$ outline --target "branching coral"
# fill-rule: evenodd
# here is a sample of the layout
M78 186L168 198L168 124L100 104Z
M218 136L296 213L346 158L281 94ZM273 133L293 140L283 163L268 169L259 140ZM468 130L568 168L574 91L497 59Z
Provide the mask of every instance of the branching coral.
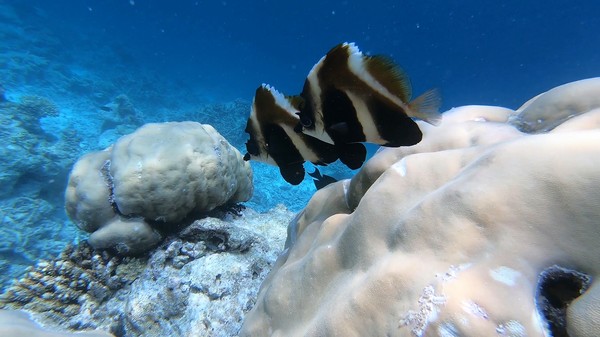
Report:
M29 310L35 312L44 312L55 321L67 322L73 316L83 311L94 312L99 305L109 298L112 294L125 285L133 281L135 274L131 274L125 270L117 270L121 262L122 258L103 252L96 251L89 245L84 242L76 246L68 246L57 259L40 261L34 267L30 267L23 277L15 282L0 298L0 307L4 308ZM79 328L75 326L71 328Z

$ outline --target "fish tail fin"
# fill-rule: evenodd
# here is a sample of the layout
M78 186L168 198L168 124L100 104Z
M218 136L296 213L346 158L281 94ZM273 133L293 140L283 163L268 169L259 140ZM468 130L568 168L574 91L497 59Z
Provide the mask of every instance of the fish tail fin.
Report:
M315 171L311 173L312 172L307 172L309 175L310 176L316 179L321 179L322 177L322 175L319 170L315 165L314 167Z
M409 103L409 107L413 113L413 116L418 118L430 124L434 125L438 125L441 121L442 116L439 110L441 103L441 99L440 95L439 90L435 89L431 89L419 96L414 99Z

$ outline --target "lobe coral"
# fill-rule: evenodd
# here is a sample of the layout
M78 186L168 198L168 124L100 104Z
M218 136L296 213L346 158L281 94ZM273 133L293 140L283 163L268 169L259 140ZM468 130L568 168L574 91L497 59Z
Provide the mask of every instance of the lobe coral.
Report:
M246 318L240 336L550 336L600 336L600 286L597 280L600 270L600 104L600 77L561 86L538 96L516 111L499 107L471 106L456 108L444 113L442 123L436 127L419 122L424 134L423 141L411 147L382 149L352 179L334 183L317 192L307 206L289 226L286 249L263 284L256 305Z

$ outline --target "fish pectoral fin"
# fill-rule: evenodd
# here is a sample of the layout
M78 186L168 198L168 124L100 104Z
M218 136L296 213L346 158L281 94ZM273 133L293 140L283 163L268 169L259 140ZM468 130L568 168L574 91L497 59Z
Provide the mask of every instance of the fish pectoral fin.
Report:
M336 145L336 149L339 155L340 161L352 170L360 168L366 159L367 151L365 147L362 143L352 143L350 144Z
M266 137L266 146L270 155L276 157L287 154L293 148L293 144L291 140L284 130L278 126L277 127L273 127Z
M293 185L299 185L303 180L305 175L305 171L302 163L298 163L296 164L291 164L278 167L280 168L280 172L283 178L289 183Z
M347 122L341 122L332 125L327 128L326 132L330 135L334 142L349 143L355 140L351 138L350 129Z
M442 116L439 110L441 103L441 98L438 89L432 89L413 99L409 104L409 108L413 113L415 117L420 119L430 124L434 125L438 125L441 121Z
M349 128L347 123L345 122L342 122L331 125L328 129L330 130L341 136L344 136L348 134L349 132Z

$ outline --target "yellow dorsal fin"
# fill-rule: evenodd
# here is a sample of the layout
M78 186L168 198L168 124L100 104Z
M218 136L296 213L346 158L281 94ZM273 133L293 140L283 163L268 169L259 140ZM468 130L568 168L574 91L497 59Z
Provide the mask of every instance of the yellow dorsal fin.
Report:
M395 96L399 97L404 103L408 103L412 95L411 85L407 75L405 73L400 67L394 64L392 60L384 56L377 55L375 56L365 56L365 66L368 72L383 86L387 89Z
M409 108L411 111L410 116L418 118L430 124L434 125L438 125L441 121L441 114L439 111L441 104L441 100L439 92L437 89L432 89L427 91L413 100L408 104Z

